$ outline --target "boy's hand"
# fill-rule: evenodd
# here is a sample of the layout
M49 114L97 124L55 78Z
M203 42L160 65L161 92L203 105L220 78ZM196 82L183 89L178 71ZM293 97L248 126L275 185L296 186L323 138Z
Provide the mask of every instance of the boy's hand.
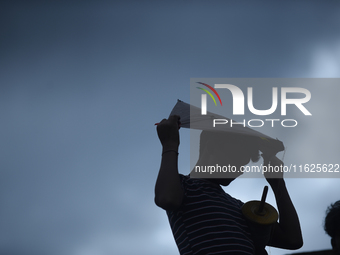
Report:
M177 150L180 143L179 136L179 131L180 117L176 115L173 115L168 118L170 119L163 119L157 126L157 131L159 139L164 148L168 149Z
M272 186L276 184L282 180L283 178L283 169L284 163L279 159L275 156L269 157L264 154L262 154L264 161L263 165L267 167L267 171L263 173L265 174L264 175L270 185Z

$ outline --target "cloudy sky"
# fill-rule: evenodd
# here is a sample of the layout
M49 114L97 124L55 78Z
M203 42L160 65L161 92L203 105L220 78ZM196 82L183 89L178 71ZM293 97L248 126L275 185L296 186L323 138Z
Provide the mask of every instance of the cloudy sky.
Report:
M15 255L43 255L178 254L165 213L153 204L153 190L160 162L161 147L153 124L168 116L178 98L190 102L190 78L209 77L271 77L340 78L340 3L336 1L302 1L54 1L0 1L0 254ZM339 121L337 117L339 86L313 86L310 110L314 115L292 136L284 136L282 140L288 148L285 157L286 163L339 163L338 127ZM288 178L286 182L299 215L303 231L305 244L301 251L306 251L330 248L330 241L321 227L327 205L340 199L340 178ZM244 201L260 198L265 179L243 178L231 184L226 191ZM179 165L181 173L189 173L189 130L181 130L181 142ZM269 248L270 254L286 254L290 251ZM267 202L276 205L271 192Z

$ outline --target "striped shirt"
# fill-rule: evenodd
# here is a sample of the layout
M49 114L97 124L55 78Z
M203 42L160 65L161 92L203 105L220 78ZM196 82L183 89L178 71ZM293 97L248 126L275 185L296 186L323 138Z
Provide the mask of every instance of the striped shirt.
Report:
M195 179L180 174L180 176L185 193L185 197L181 207L175 211L167 211L170 224L177 245L181 255L243 254L254 254L254 246L249 229L243 216L241 210L243 203L227 194L220 186L204 179Z

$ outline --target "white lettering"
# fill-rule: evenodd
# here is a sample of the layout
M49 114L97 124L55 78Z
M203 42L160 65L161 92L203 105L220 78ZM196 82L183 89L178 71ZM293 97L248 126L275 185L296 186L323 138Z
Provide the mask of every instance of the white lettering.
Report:
M247 103L248 101L248 107L251 112L256 115L269 115L273 113L276 110L278 102L277 97L277 87L273 87L272 94L272 105L270 109L264 110L258 110L254 108L253 103L253 96L252 87L248 87L248 98Z
M310 100L311 96L311 94L309 90L303 88L289 87L282 87L281 90L281 115L286 115L286 105L289 104L294 104L306 115L312 115L302 104L307 102ZM286 96L287 93L301 93L305 94L305 97L300 99L287 99Z

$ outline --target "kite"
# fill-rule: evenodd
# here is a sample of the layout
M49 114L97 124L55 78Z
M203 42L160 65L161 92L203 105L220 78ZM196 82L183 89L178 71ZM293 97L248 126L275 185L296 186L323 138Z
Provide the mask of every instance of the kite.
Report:
M200 130L219 131L228 132L238 134L252 136L260 138L260 150L263 154L270 155L275 155L279 152L285 149L283 144L280 140L272 138L262 133L249 128L242 125L235 125L231 126L225 125L217 125L214 127L212 123L214 119L219 119L236 122L230 119L225 117L208 111L206 115L201 115L201 109L195 106L186 103L180 100L179 99L169 115L176 115L180 116L180 127Z

